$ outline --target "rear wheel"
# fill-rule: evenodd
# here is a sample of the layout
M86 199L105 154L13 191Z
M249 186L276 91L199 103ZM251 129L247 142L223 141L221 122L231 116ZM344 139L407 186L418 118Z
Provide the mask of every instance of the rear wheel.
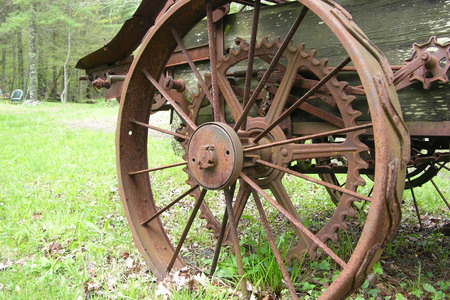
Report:
M226 3L222 1L185 1L177 2L149 32L127 78L120 111L117 139L117 158L120 192L134 240L156 277L162 279L170 270L182 268L185 260L192 262L201 255L211 259L211 274L216 268L223 240L227 239L232 242L239 275L244 276L247 272L238 239L252 235L248 230L262 226L291 296L296 299L299 290L296 276L289 267L298 266L306 253L312 258L328 256L331 263L340 274L321 296L325 299L343 298L361 285L389 239L393 237L400 218L400 200L403 187L408 138L403 128L391 74L383 57L352 22L345 11L327 1L300 1L290 25L284 41L273 39L256 40L258 22L254 22L247 42L238 38L238 46L222 57L214 38L217 34L213 21L213 8ZM200 92L184 97L174 97L154 78L160 78L170 56L178 48L185 48L182 40L205 16L208 30L210 66L208 71L195 77ZM319 59L315 51L307 49L300 39L307 34L310 41L323 36L323 30L335 39L342 58L341 62ZM155 141L149 137L149 130L161 132L178 141L184 149L185 155L169 164L163 163L166 152L155 149ZM181 118L181 126L175 130L167 130L154 123L152 104L155 92L162 93L168 102L156 111L170 110ZM321 215L319 220L307 221L315 215L298 210L312 194L317 205L332 205L330 213ZM360 84L358 97L353 97L347 83L337 78L350 70ZM375 182L370 198L359 191L365 185L362 173L371 173ZM369 166L365 159L369 150L364 135L372 136L376 163ZM358 237L350 246L339 240L339 234L350 227ZM209 230L201 230L202 224L215 229L216 249L210 249L211 243L203 241ZM275 237L281 231L294 233L283 240L283 251L278 250ZM369 202L361 211L362 217L355 212L355 203ZM253 215L257 218L245 218L245 228L238 226L243 214ZM318 24L313 30L303 30L309 23ZM257 1L253 12L258 20L259 6ZM324 172L320 177L311 176L308 172ZM185 61L191 61L187 51L182 51ZM200 210L207 223L196 216ZM336 191L336 196L330 198L327 191ZM338 187L335 172L343 184ZM191 62L192 73L199 71ZM195 201L190 201L188 195L194 196Z

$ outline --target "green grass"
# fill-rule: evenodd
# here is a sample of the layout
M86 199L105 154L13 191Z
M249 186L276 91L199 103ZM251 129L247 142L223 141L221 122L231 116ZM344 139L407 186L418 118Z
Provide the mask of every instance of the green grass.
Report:
M46 103L36 106L12 105L3 101L0 107L0 299L131 299L163 299L161 284L157 284L134 245L123 211L117 188L113 126L118 113L118 105L100 102L96 104ZM429 186L416 192L427 230L418 232L409 192L405 191L404 218L399 235L389 244L375 273L379 281L365 284L354 299L400 299L401 295L413 294L420 298L442 299L443 293L449 293L448 270L449 253L448 239L435 229L449 219L449 213ZM261 227L255 228L255 205L249 200L249 209L245 211L241 227L246 276L261 296L277 294L284 299L290 298L283 284ZM223 253L217 274L218 278L203 284L182 288L166 283L173 299L220 299L239 298L234 259L228 250ZM313 262L307 260L288 269L300 282L295 285L305 298L315 299L336 274L333 265L325 257ZM283 179L290 195L303 200L297 204L304 218L305 225L314 227L333 212L333 205L315 200L326 195L287 176ZM205 251L215 246L208 231L202 230L205 221L197 219L194 225L197 234L189 236L188 241L194 245L183 257L202 271L211 262ZM180 192L177 182L183 182L187 176L178 168L152 174L153 193L163 200L158 205L162 206ZM156 166L178 162L182 159L172 152L170 140L157 138L151 141L149 148L149 165ZM176 208L177 218L172 218L173 214L163 216L170 233L177 240L193 202L193 198L187 198ZM280 234L286 224L275 210L268 210L268 218L278 224L273 229L280 245L289 244L290 234ZM208 193L206 200L219 219L224 209L223 200L215 193ZM444 172L436 181L445 194L449 194L449 174ZM343 233L341 244L352 243L352 233ZM256 229L257 235L250 234L250 229Z
M38 299L46 295L56 298L73 298L84 293L83 288L85 284L92 276L89 272L89 268L93 268L100 279L105 271L102 267L104 259L109 256L116 257L124 250L134 252L125 222L122 216L121 204L117 193L114 158L114 143L113 134L100 131L73 128L66 125L67 121L83 118L94 119L117 115L117 107L95 106L71 104L63 105L46 103L35 107L11 105L2 103L0 107L0 143L2 147L0 158L2 165L0 172L1 183L0 190L0 244L1 262L7 265L13 263L11 267L0 273L0 294L3 298L30 299ZM49 250L51 243L58 246L56 251ZM104 226L106 220L110 220L108 226Z
M0 105L0 278L0 299L80 299L87 298L152 299L165 297L156 295L158 288L142 258L134 246L118 193L115 160L115 138L113 128L118 112L118 106L101 102L96 104L46 103L36 106L12 105L4 101ZM192 292L188 289L172 292L173 299L185 299L189 293L207 299L223 299L228 297L229 291L211 284ZM153 152L159 154L152 156L156 165L163 163L161 154L171 149L170 141L151 143ZM160 174L163 183L176 170ZM174 155L163 161L181 159Z

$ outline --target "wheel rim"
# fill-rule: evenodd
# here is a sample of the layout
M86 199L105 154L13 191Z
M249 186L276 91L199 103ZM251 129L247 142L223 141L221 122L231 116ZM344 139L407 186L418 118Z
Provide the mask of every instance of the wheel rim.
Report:
M210 80L214 123L198 124L196 113L188 112L193 105L183 100L176 102L169 94L165 95L171 106L184 120L184 129L171 135L189 145L183 162L166 166L170 168L187 165L187 173L193 176L174 202L192 194L196 199L193 210L175 249L158 214L158 204L149 175L154 171L148 162L153 153L148 153L148 123L155 91L166 92L154 78L159 78L170 55L177 46L176 35L184 36L207 12L204 1L178 1L149 32L127 78L122 98L117 135L117 161L121 196L134 241L157 278L162 279L169 269L185 266L178 254L198 211L203 204L208 189L224 189L230 226L223 228L218 244L228 230L236 247L238 235L233 232L251 193L260 211L258 193L269 202L280 203L278 210L289 219L300 242L301 250L295 248L297 256L307 251L314 257L318 246L344 268L340 275L323 294L324 298L342 298L361 285L367 273L378 258L388 239L392 238L400 218L399 198L404 178L404 163L408 147L398 111L398 102L383 58L341 9L320 1L301 1L312 13L321 18L335 34L350 58L356 68L364 89L372 121L376 152L374 188L369 211L358 243L348 261L336 258L324 242L337 239L336 229L346 229L344 218L354 216L352 204L355 200L368 198L357 193L357 187L365 184L359 173L366 165L359 153L368 150L359 137L369 126L363 127L355 122L360 114L351 107L349 97L333 103L338 105L343 124L335 136L345 136L344 142L321 151L313 144L301 144L297 141L278 146L272 143L286 141L290 131L279 121L289 108L288 101L292 85L281 80L267 115L253 118L242 102L251 102L253 98L239 99L228 81L220 71L220 63L226 63L226 58L214 66ZM331 218L321 230L310 236L301 225L295 206L281 179L287 173L303 178L301 172L289 169L295 159L285 159L295 153L307 153L297 154L295 160L347 157L347 182L340 202ZM227 156L216 151L219 144L206 135L216 132L227 137L225 143L233 149L233 162L224 167L231 170L224 180L212 174L216 186L206 181L205 173L218 168L215 163L225 161ZM337 93L343 91L345 84L336 80L335 76L326 77L333 72L315 71L315 83L323 81L326 91L335 99L331 86L335 84ZM282 78L294 79L300 72L288 62ZM235 183L238 178L240 183L233 215L230 208ZM311 64L319 64L324 71L327 63L315 59L315 54L309 52ZM296 56L309 53L286 44L287 50L281 54L297 49ZM271 143L270 151L262 149L245 149ZM232 124L227 125L225 111L230 112ZM296 294L292 284L288 284L293 298ZM263 189L270 189L276 201L266 193ZM210 1L213 8L224 2ZM322 136L331 136L333 131L327 130ZM235 253L238 261L241 254ZM256 99L261 93L254 93ZM198 143L195 137L202 137ZM198 103L196 111L201 110Z

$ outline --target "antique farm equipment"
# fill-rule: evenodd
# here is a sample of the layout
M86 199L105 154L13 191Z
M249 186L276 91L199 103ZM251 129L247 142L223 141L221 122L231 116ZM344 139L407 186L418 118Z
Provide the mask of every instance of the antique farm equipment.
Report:
M360 287L386 245L394 237L401 218L401 202L404 186L413 188L431 180L449 161L450 121L448 72L449 68L450 30L448 19L450 1L398 0L362 1L300 0L296 2L248 0L229 1L211 0L148 1L144 0L134 15L109 44L79 61L77 67L85 69L93 86L106 88L107 98L120 98L121 103L117 136L117 162L121 197L135 242L156 277L162 279L170 270L182 268L192 252L210 258L210 274L214 273L224 241L232 243L239 275L246 277L245 260L248 253L242 253L238 242L243 235L256 235L250 231L256 225L242 216L254 214L259 220L256 227L262 227L292 297L297 299L297 277L292 270L307 258L326 258L340 273L321 295L323 299L344 298ZM166 155L163 150L157 151L149 145L149 132L160 132L174 139L184 151L178 163L157 167L159 158ZM199 235L197 224L204 226L217 247L212 252L192 235L193 230ZM329 209L329 213L314 219L314 213L300 213L298 208L311 197L314 209ZM278 232L293 232L283 236L282 250L278 249L271 228ZM163 128L156 115L168 111L167 121L173 125ZM178 187L174 176L164 177L164 171L185 174ZM169 180L174 193L168 201L165 180ZM270 221L283 215L284 228ZM351 241L343 245L342 236L351 231ZM236 2L243 9L231 14ZM178 214L179 225L173 226L173 217ZM130 55L139 46L136 58ZM241 280L242 288L246 292L245 280Z

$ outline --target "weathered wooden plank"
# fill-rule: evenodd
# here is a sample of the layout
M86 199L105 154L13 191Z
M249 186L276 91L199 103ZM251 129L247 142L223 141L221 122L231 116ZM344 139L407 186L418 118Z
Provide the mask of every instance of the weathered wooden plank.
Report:
M351 0L342 0L338 1L352 14L354 20L387 57L391 64L401 64L412 55L412 43L426 43L431 36L437 36L441 42L450 42L450 0L412 0L408 1L394 0L361 1ZM413 86L399 92L403 115L406 122L437 122L450 120L450 84L435 83L431 90L425 91L419 82Z
M354 20L363 30L368 36L383 52L388 58L391 64L402 64L404 59L409 57L411 53L411 46L413 42L423 43L427 42L430 37L434 35L450 42L450 0L374 0L376 1L345 0L337 1L344 6L352 15Z
M450 0L343 0L337 1L352 14L354 20L377 46L383 51L392 65L403 64L404 60L410 57L412 53L412 46L413 42L424 43L433 35L438 36L443 41L450 41ZM420 83L417 84L402 91L399 94L403 114L406 122L436 122L450 120L450 84L436 83L430 91L424 91ZM305 43L307 49L317 49L319 58L328 58L330 66L336 65L343 60L345 54L337 39L321 20L312 14L308 14L294 38L294 43ZM261 9L258 36L258 41L267 36L272 40L277 36L284 38L293 20L298 14L301 8L300 4L295 2L274 7L265 7ZM224 41L225 49L235 47L235 39L239 37L249 41L252 18L252 11L245 11L240 13L226 16L224 20ZM185 38L185 42L189 47L207 43L205 39L207 35L203 24L199 24L192 33ZM363 107L357 107L362 111L368 111Z
M450 40L450 0L342 0L338 1L352 14L354 20L377 46L384 52L391 64L400 64L411 55L411 47L414 42L425 43L433 35L446 40ZM336 51L340 47L337 40L330 31L326 29L326 25L313 15L309 14L294 38L295 43L303 42L311 48L317 49L322 56L329 58L331 62L337 63L336 58L341 57L342 51ZM298 14L301 6L298 2L272 7L261 8L258 38L279 36L283 38L293 20ZM252 11L247 11L225 17L225 45L232 47L237 36L249 40L252 17Z

